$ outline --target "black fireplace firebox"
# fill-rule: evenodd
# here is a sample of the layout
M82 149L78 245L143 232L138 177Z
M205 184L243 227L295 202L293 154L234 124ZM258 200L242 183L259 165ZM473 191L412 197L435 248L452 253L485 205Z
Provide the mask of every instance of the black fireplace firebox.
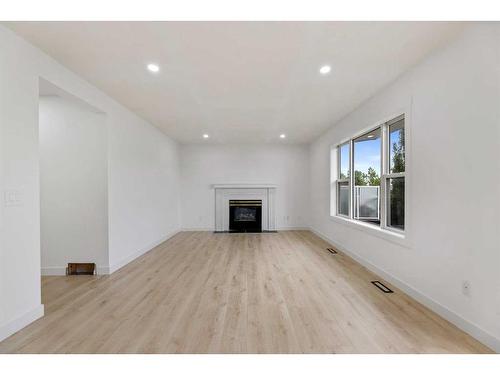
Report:
M262 232L262 200L229 200L229 230L232 232Z

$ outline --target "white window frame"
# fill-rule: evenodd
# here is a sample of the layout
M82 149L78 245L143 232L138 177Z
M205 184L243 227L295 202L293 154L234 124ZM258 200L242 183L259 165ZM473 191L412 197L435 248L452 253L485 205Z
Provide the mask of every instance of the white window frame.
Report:
M336 152L337 161L335 175L335 197L333 197L335 204L335 209L331 214L332 219L340 220L349 224L353 223L356 227L363 228L369 228L379 232L395 235L404 240L408 233L408 182L406 177L408 169L408 117L405 112L398 115L392 116L389 119L361 132L350 138L346 139L332 147ZM355 177L353 172L354 168L354 155L353 151L355 139L373 131L380 128L381 134L381 155L380 198L379 208L380 226L358 220L354 218L354 181ZM404 230L399 229L388 225L388 207L387 184L389 180L397 177L403 177L405 180L405 201L404 205L405 209ZM405 172L394 173L390 173L390 157L389 126L401 120L404 119L405 155ZM350 198L349 203L349 217L339 213L339 183L348 181ZM347 143L349 143L349 178L345 179L340 179L340 147Z
M342 143L337 146L337 169L336 173L337 177L335 183L336 187L335 192L335 198L336 204L335 215L346 218L352 218L352 198L351 177L350 175L352 159L351 155L352 149L352 141L350 140L347 142ZM340 192L340 184L348 182L349 192L348 215L340 214L340 204L339 200ZM341 170L341 147L345 146L347 143L349 147L349 177L345 178L340 178Z
M405 172L390 173L390 134L389 130L391 125L398 122L403 119L404 121L404 128L405 146L406 144L406 119L404 114L396 117L389 121L385 122L382 126L382 151L381 196L382 200L381 209L381 228L393 232L404 235L406 228L407 223L406 218L406 202L407 198L406 193L406 172L407 168L406 163L406 148L405 151ZM390 212L388 196L387 185L388 181L394 178L405 178L405 188L405 230L402 230L388 225Z
M350 175L352 175L351 184L352 182L352 190L353 199L351 203L354 208L355 199L359 197L355 192L356 187L355 184L354 161L354 148L355 140L375 131L380 129L381 147L381 162L381 166L380 170L382 176L383 155L383 124L380 124L372 128L367 131L363 131L362 133L357 135L351 139L351 149L352 153L350 167ZM367 225L375 227L382 227L379 225L375 225L372 223L368 223L364 222L364 218L360 217L356 217L353 212L350 218L352 220L355 222L363 222ZM383 192L379 186L379 198L378 202L379 214L379 218L380 222L382 220L381 213L382 210L381 205L383 202L381 198ZM382 184L382 178L380 183Z
M356 192L356 188L359 192L361 186L354 186L354 190L355 192L354 196L355 204L354 206L357 208L357 212L354 213L354 219L364 221L362 220L367 220L374 219L371 217L366 217L360 216L359 212L360 210L359 198L360 194ZM379 192L378 193L377 206L379 207L377 220L381 221L381 196L382 192L380 186L365 186L368 187L378 188ZM382 184L382 179L381 182Z

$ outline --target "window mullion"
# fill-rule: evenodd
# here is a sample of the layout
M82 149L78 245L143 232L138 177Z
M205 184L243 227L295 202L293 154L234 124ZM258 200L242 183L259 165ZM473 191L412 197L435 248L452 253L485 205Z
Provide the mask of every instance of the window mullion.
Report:
M405 177L405 172L397 172L395 173L389 173L384 176L387 178L396 178Z
M353 220L354 198L354 157L353 142L352 138L349 142L350 151L349 152L349 184L350 190L349 211L349 218Z
M380 214L381 228L387 228L387 201L386 197L387 181L387 174L389 170L388 143L388 128L387 124L382 124L381 145L381 174L380 185Z
M337 145L337 154L336 152L337 158L337 181L340 180L341 176L341 146L343 145L339 145L338 147Z

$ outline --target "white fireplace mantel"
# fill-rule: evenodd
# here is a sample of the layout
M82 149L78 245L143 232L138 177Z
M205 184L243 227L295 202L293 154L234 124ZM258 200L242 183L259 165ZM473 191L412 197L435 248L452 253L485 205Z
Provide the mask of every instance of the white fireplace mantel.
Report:
M273 184L212 184L215 192L215 232L224 232L229 230L229 201L241 199L255 199L262 200L262 231L276 231L276 225L275 197L277 186Z
M240 189L257 188L270 189L274 189L278 186L271 184L215 184L211 186L215 189Z

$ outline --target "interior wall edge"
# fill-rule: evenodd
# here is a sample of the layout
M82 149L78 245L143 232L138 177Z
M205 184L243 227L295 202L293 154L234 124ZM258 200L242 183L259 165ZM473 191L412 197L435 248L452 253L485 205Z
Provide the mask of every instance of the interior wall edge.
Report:
M0 327L0 342L4 340L14 334L18 331L27 326L33 322L44 316L44 306L45 305L41 304L37 306Z
M156 247L174 236L180 232L181 232L181 229L175 229L169 233L145 247L128 256L125 257L114 263L110 265L109 269L106 274L111 274L117 271L139 257L154 249Z
M7 174L2 168L0 179L2 188L11 187L22 192L23 203L21 207L8 211L0 207L2 255L7 255L0 268L1 282L15 287L0 291L3 302L0 317L0 330L3 335L4 327L14 327L18 330L37 313L27 314L32 307L41 304L40 281L41 270L40 255L40 190L38 140L38 106L40 77L106 113L106 124L108 136L107 164L108 168L107 204L108 216L108 257L111 263L123 262L122 258L135 259L138 249L144 251L145 245L159 239L164 240L163 233L181 226L177 204L179 193L177 188L170 187L179 184L177 167L178 161L177 143L152 124L131 111L47 54L4 26L0 24L0 76L5 79L0 95L1 150L0 162L16 172ZM166 209L146 207L153 197L161 199ZM132 233L145 221L148 231ZM141 182L133 188L123 189L136 181ZM109 273L111 268L104 267L102 273ZM26 272L20 273L15 270L23 268ZM166 206L168 202L174 202L173 207ZM132 206L131 197L136 198ZM148 159L143 157L144 152L148 155ZM131 156L129 150L136 150Z

